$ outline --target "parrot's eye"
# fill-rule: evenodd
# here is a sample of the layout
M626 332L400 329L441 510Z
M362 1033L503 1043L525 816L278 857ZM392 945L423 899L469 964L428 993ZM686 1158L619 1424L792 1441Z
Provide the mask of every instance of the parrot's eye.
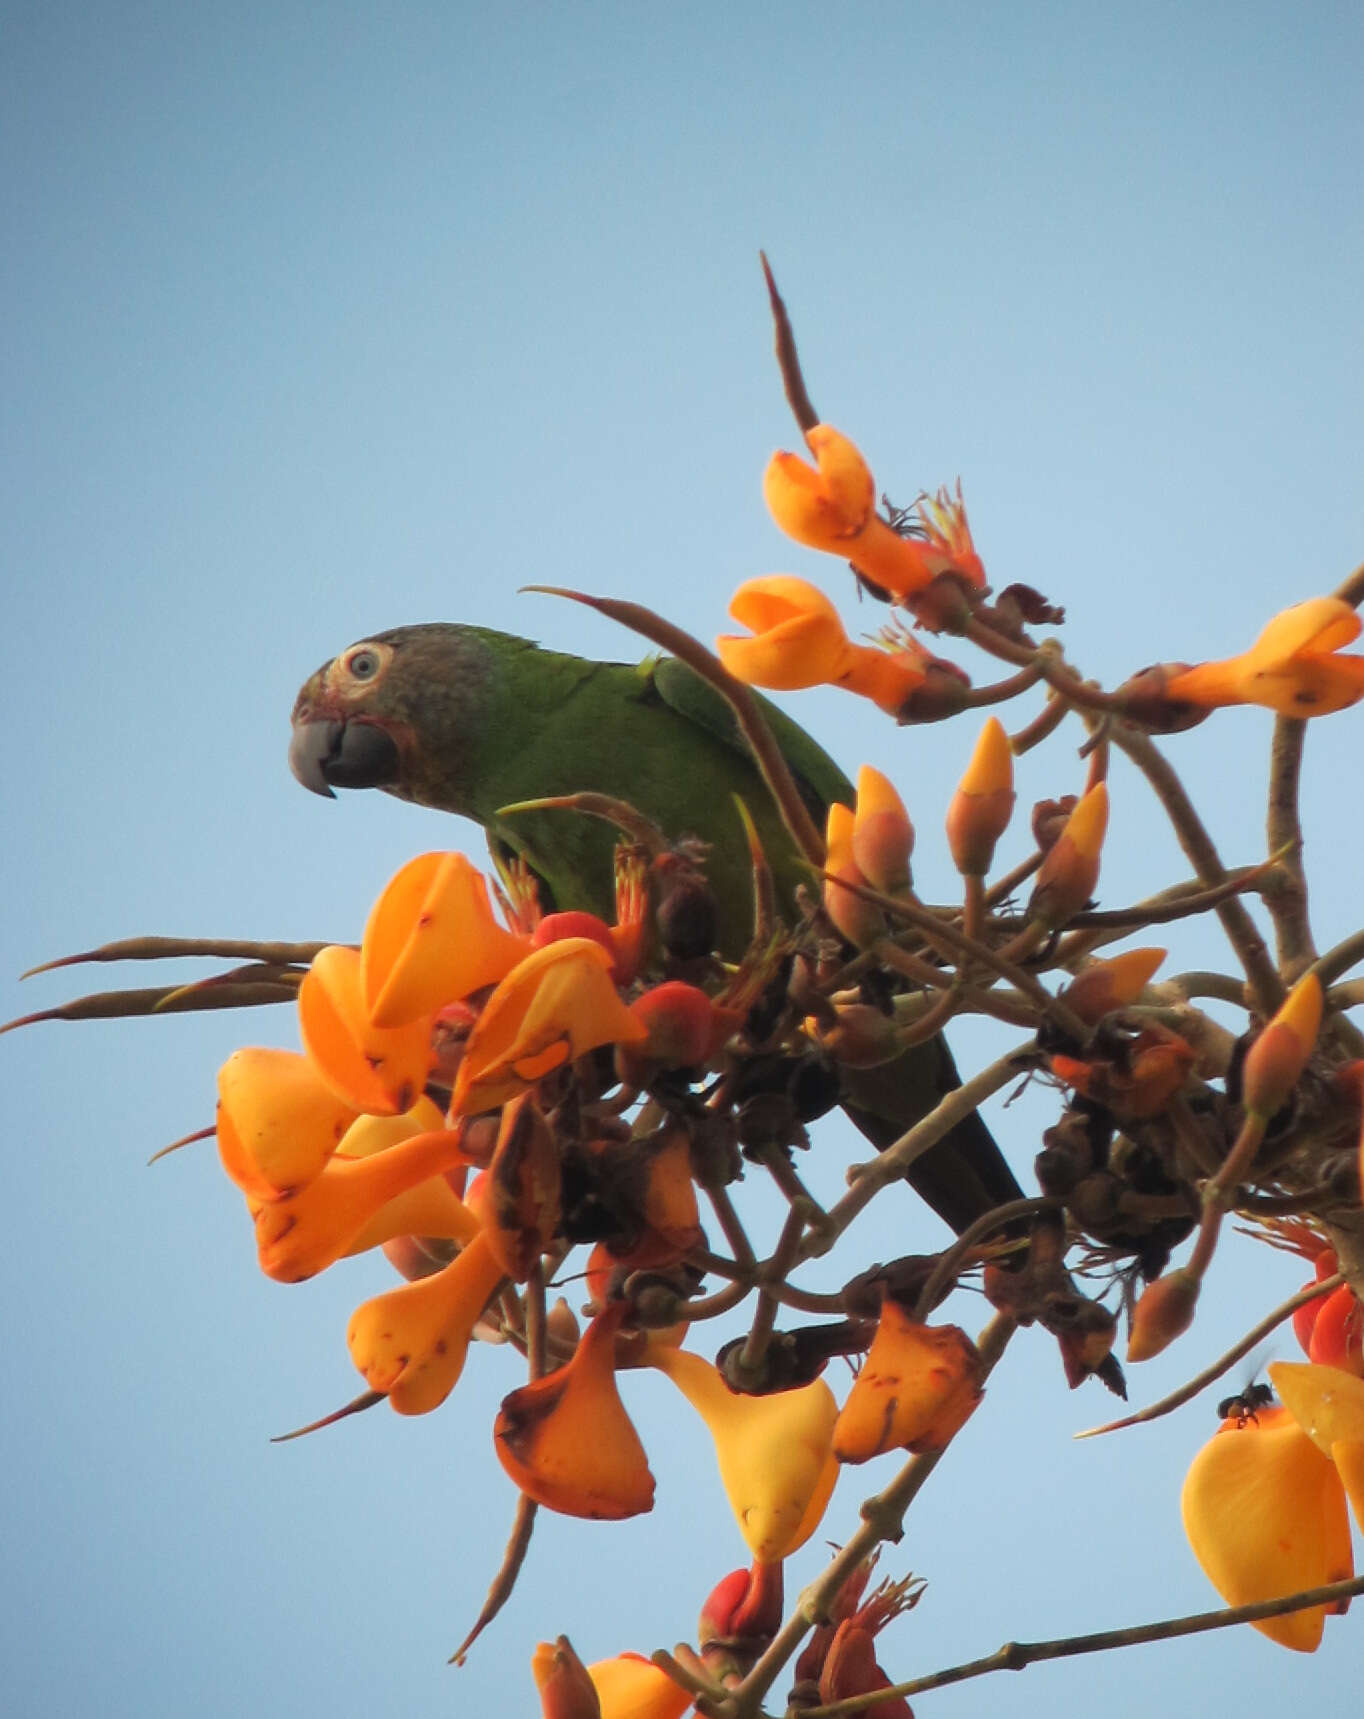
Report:
M368 647L362 647L352 652L347 658L345 664L347 670L353 679L361 681L372 679L378 673L380 666L380 658L378 652Z

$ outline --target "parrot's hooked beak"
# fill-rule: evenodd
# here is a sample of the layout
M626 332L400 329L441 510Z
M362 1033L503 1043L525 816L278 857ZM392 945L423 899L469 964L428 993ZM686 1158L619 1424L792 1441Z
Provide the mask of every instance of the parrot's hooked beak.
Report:
M306 789L325 797L334 797L333 788L384 788L397 783L401 771L397 744L382 726L363 719L335 719L314 715L304 710L294 717L288 758L293 775Z

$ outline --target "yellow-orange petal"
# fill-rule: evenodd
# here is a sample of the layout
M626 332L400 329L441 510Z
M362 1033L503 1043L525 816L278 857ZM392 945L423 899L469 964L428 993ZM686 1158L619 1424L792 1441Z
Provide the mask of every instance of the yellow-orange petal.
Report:
M470 1034L452 1096L451 1115L473 1114L499 1106L554 1070L605 1043L638 1043L648 1035L620 998L611 976L612 957L593 939L568 938L534 951L498 984Z
M398 870L377 899L365 929L361 955L363 994L371 1022L379 1028L394 1028L415 1020L502 978L528 950L528 941L497 924L483 875L461 853L435 852L419 855Z
M344 946L328 946L315 957L298 991L300 1029L305 1051L322 1079L342 1098L357 1110L390 1115L408 1110L422 1092L432 1061L430 1018L417 1019L393 1030L372 1024L363 997L360 951Z
M780 451L772 456L763 477L763 496L775 521L786 534L808 546L847 555L847 541L856 537L873 513L875 487L871 472L852 442L827 425L816 425L805 437L820 465L817 471L796 455Z
M885 933L885 919L880 909L843 886L843 882L861 886L866 880L853 856L854 811L838 801L829 806L826 822L826 852L823 900L825 909L836 928L849 941L861 947L869 946Z
M1338 1473L1286 1410L1269 1408L1241 1424L1230 1418L1195 1458L1184 1485L1181 1502L1186 1535L1204 1572L1229 1606L1251 1604L1348 1578L1354 1572L1345 1499ZM1254 1627L1286 1647L1310 1653L1320 1644L1326 1608L1316 1607L1255 1622Z
M600 1702L601 1719L680 1719L692 1705L692 1696L652 1662L638 1655L628 1653L612 1659L596 1662L587 1668Z
M429 1412L445 1400L461 1374L474 1327L505 1273L486 1235L479 1232L451 1263L432 1275L403 1284L359 1305L348 1323L347 1342L353 1362L372 1390L385 1393L396 1412L413 1415Z
M651 1510L656 1486L642 1445L620 1399L615 1382L614 1342L624 1312L619 1302L592 1321L569 1364L511 1393L503 1402L494 1425L495 1448L505 1470L522 1492L553 1511L590 1519L621 1519Z
M320 1173L358 1113L335 1093L304 1056L287 1050L251 1047L237 1050L224 1063L218 1073L219 1107L217 1129L220 1156L227 1174L246 1193L267 1199L301 1186Z
M1285 1407L1322 1453L1329 1456L1333 1445L1339 1442L1364 1443L1364 1380L1335 1367L1318 1364L1276 1362L1268 1367L1269 1376Z
M728 610L734 619L750 629L754 636L723 635L716 640L716 650L726 668L745 682L777 690L797 690L830 681L841 665L848 649L845 632L834 606L816 586L790 575L773 575L746 581L735 593Z
M458 1162L457 1136L449 1129L420 1134L382 1151L360 1159L334 1156L321 1173L297 1192L280 1198L249 1204L255 1225L259 1264L266 1275L283 1282L301 1281L320 1272L356 1245L357 1239L387 1205ZM451 1193L449 1201L442 1199L442 1209L465 1232L454 1238L467 1242L478 1232L478 1220ZM422 1227L409 1223L388 1234L421 1233ZM389 1236L377 1235L373 1245ZM433 1228L424 1233L447 1233Z
M930 1327L915 1319L896 1302L884 1302L875 1337L837 1421L833 1438L833 1452L841 1463L860 1463L895 1447L921 1452L943 1449L978 1406L983 1394L979 1356L966 1334L955 1326Z
M1342 599L1323 595L1294 605L1270 619L1245 656L1267 666L1302 653L1322 654L1338 650L1355 639L1364 625L1355 609Z
M670 1378L706 1422L713 1441L724 1491L752 1554L765 1563L775 1563L796 1550L817 1528L837 1478L838 1466L830 1448L838 1406L822 1378L800 1388L764 1396L747 1396L732 1392L714 1365L695 1354L651 1341L645 1360Z
M1016 798L1013 786L1012 752L1006 731L995 716L988 717L949 806L946 821L946 833L955 866L962 875L982 877L989 871L997 843L1011 820Z

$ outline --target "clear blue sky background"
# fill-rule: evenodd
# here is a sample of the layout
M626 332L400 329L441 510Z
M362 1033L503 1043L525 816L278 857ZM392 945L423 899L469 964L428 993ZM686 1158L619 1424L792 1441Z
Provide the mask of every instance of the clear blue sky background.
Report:
M366 631L415 619L473 619L595 655L638 654L607 622L515 588L542 580L638 598L709 637L741 578L790 569L849 599L841 569L781 540L758 495L763 461L794 435L776 380L756 251L767 246L793 311L816 403L857 439L897 498L962 475L991 577L1035 583L1068 607L1076 659L1110 681L1153 659L1229 654L1277 608L1331 587L1364 555L1361 13L1353 5L697 6L12 4L0 14L5 619L3 1012L40 1008L82 986L69 975L11 982L33 962L134 932L355 937L375 889L409 853L478 834L373 794L330 805L299 792L284 766L288 708L303 676ZM3 1040L8 1236L0 1261L8 1356L0 1441L0 1651L7 1711L24 1715L532 1713L531 1644L566 1629L587 1659L689 1637L702 1593L743 1555L700 1431L659 1379L626 1382L661 1486L654 1516L615 1528L544 1519L517 1597L464 1672L444 1667L496 1566L514 1497L491 1452L490 1414L517 1374L509 1354L480 1349L449 1406L418 1423L379 1411L283 1449L266 1440L354 1394L343 1329L352 1305L388 1281L373 1259L288 1290L258 1276L247 1219L205 1145L146 1171L151 1149L211 1119L215 1067L239 1042L293 1042L286 1013L39 1028ZM1179 1530L1177 1489L1214 1416L1207 1400L1120 1440L1069 1443L1113 1406L1096 1386L1068 1395L1049 1339L1023 1335L885 1565L931 1579L924 1605L885 1643L885 1665L907 1676L1023 1638L1110 1627L1214 1603ZM1243 1632L1048 1668L923 1699L921 1716L1095 1710L1109 1717L1332 1701L1357 1682L1361 1620L1341 1620L1311 1661ZM866 757L894 773L920 822L920 884L947 896L940 813L973 735L895 729L831 692L795 706L850 769ZM1362 713L1314 729L1307 774L1322 942L1354 926ZM1243 710L1170 743L1232 860L1260 852L1266 714ZM1243 1243L1188 1341L1132 1379L1139 1402L1191 1372L1300 1280L1293 1262ZM1184 875L1141 786L1120 772L1107 904ZM1027 761L1024 798L1073 789L1081 769L1065 740ZM907 1198L864 1245L882 1258L938 1237ZM994 1119L1025 1174L1052 1107L1028 1101ZM834 1127L809 1172L832 1197L857 1146ZM826 1531L840 1539L853 1523L861 1473L839 1489Z

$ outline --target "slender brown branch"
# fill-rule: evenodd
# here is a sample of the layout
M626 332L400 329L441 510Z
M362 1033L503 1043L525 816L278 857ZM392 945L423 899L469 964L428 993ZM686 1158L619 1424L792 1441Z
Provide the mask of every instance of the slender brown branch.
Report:
M821 421L807 391L797 352L794 334L786 307L777 287L766 253L760 251L760 259L767 287L774 325L776 355L786 396L796 421L803 433Z
M737 1361L737 1375L754 1374L759 1371L775 1326L776 1316L780 1302L770 1286L784 1280L787 1273L797 1261L799 1247L804 1228L804 1216L797 1205L788 1212L776 1249L764 1268L759 1281L758 1300L750 1328Z
M1267 816L1267 844L1270 855L1279 855L1277 888L1265 892L1265 901L1275 928L1279 969L1287 981L1293 982L1316 954L1309 921L1307 884L1303 861L1303 841L1299 810L1300 776L1307 722L1303 719L1280 716L1276 719L1271 746Z
M1338 1602L1364 1592L1364 1575L1279 1598L1212 1612L1193 1614L1120 1629L1046 1641L1006 1643L991 1655L865 1695L801 1710L801 1719L838 1719L867 1711L879 1701L910 1697L999 1670L1019 1671L1035 1663L1102 1652L1221 1629L1318 1606L1333 1608Z
M326 944L318 942L290 942L232 939L194 938L150 935L109 942L94 949L56 959L31 968L20 977L25 978L79 964L128 960L150 960L192 958L241 958L274 965L297 964L307 966Z
M1021 729L1009 737L1011 751L1016 756L1021 756L1048 738L1059 726L1071 709L1070 704L1052 691L1043 709Z
M1111 738L1146 777L1165 810L1182 849L1204 885L1221 885L1228 875L1212 841L1173 768L1148 736L1124 724L1117 724ZM1247 976L1258 1012L1267 1018L1281 1002L1286 991L1257 927L1239 897L1231 896L1215 908L1225 932Z
M447 1663L463 1666L470 1648L481 1633L495 1618L511 1595L528 1551L538 1507L535 1501L519 1493L512 1529L502 1562L490 1586L475 1623Z
M1297 1292L1255 1325L1225 1353L1183 1385L1156 1402L1116 1421L1080 1431L1072 1436L1077 1440L1091 1438L1161 1418L1186 1403L1227 1372L1300 1307L1342 1285L1345 1280L1344 1274L1338 1272Z
M939 1257L919 1296L915 1310L915 1319L926 1321L980 1242L997 1230L1018 1220L1044 1212L1063 1210L1063 1202L1047 1195L1012 1200L981 1215Z

